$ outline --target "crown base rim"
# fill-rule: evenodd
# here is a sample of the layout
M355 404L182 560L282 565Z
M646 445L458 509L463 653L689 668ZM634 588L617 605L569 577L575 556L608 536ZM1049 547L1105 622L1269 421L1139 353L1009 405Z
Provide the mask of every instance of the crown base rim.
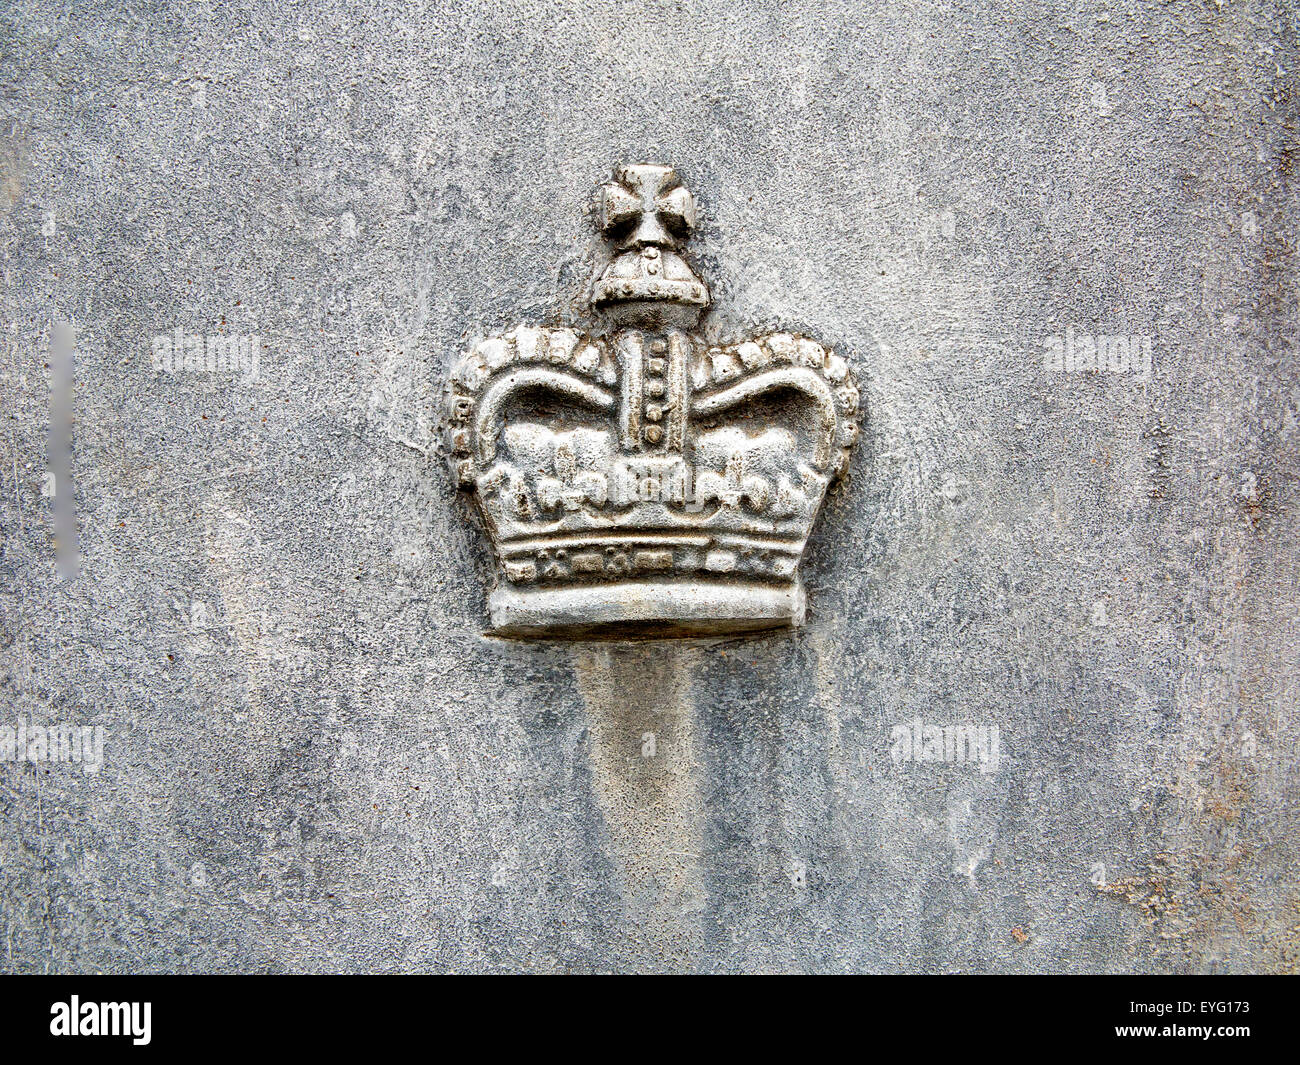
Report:
M806 597L798 578L786 584L729 583L632 581L576 587L545 589L497 588L488 599L492 635L527 639L585 636L596 638L668 638L738 634L801 626L805 621Z

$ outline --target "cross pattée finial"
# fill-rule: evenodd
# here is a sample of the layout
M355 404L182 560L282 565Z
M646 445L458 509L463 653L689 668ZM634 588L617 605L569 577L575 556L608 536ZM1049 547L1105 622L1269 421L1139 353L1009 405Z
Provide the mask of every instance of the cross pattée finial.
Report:
M615 181L602 187L600 202L600 229L621 249L652 246L674 248L688 237L696 222L694 199L671 167L651 164L627 164L619 167L615 174Z

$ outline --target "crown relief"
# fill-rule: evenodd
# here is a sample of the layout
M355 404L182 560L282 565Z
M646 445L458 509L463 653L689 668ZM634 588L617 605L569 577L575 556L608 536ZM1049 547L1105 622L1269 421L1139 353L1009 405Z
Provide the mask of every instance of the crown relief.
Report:
M711 293L680 252L696 224L695 201L670 166L626 165L598 192L597 221L613 255L592 286L593 331L522 326L476 344L455 366L446 392L448 444L459 485L474 494L498 562L500 578L488 601L492 631L507 636L723 634L803 624L806 603L797 567L828 486L844 472L859 431L859 393L846 361L810 338L777 332L728 346L707 346L695 331Z

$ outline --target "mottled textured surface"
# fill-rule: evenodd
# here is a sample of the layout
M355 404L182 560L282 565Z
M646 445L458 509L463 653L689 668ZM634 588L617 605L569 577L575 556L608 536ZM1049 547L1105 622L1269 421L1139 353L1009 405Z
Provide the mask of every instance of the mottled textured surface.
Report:
M0 762L0 969L23 972L107 970L1286 971L1300 963L1297 815L1297 13L1285 3L703 3L220 4L7 4L0 18L1 721L104 725L105 767ZM518 321L574 321L596 239L583 205L617 161L671 162L701 201L694 261L717 297L709 335L722 341L772 327L809 332L849 358L862 383L869 421L847 482L829 497L803 566L812 613L800 633L726 642L538 645L483 637L492 564L436 444L437 389L467 342ZM73 474L82 559L78 576L58 575L46 474L53 323L76 330ZM893 761L891 727L910 720L999 727L1001 770ZM151 338L177 330L260 336L258 374L154 370ZM1067 331L1147 336L1152 373L1067 373L1044 367L1045 338Z

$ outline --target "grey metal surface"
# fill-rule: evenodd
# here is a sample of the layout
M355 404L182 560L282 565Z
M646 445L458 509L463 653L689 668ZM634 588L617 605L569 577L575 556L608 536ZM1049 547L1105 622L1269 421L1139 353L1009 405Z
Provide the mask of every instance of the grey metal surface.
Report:
M0 763L0 967L6 971L627 970L736 971L1285 971L1297 966L1296 13L1288 4L1158 4L510 3L485 4L8 5L0 17L0 449L0 725L103 727L103 768L46 760ZM700 201L694 248L715 300L704 329L718 343L769 330L808 331L849 358L869 413L846 480L827 499L802 568L811 611L800 631L727 641L541 644L484 637L494 564L447 475L436 430L441 381L470 341L521 320L571 324L597 245L576 205L626 159L671 162ZM46 474L58 461L59 323L75 331L71 486ZM162 356L191 337L257 338L198 369ZM74 499L80 565L56 559L56 510ZM982 729L981 754L943 763L943 726Z

